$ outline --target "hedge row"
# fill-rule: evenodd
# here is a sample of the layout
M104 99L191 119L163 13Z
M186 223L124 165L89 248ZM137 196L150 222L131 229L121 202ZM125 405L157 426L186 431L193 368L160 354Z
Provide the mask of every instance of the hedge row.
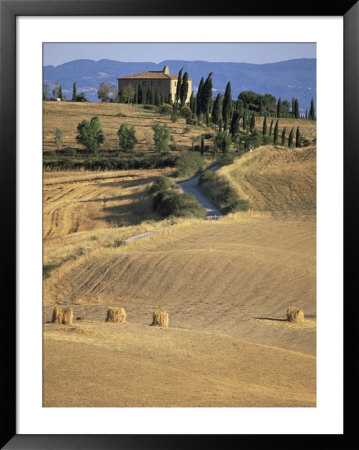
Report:
M73 158L63 158L55 160L43 160L43 166L44 170L52 171L67 170L77 170L81 169L90 170L117 170L140 169L149 169L171 167L175 167L177 162L178 156L169 154L163 155L148 155L147 157L137 158L136 157L123 159L124 158L90 158L81 160L77 160Z

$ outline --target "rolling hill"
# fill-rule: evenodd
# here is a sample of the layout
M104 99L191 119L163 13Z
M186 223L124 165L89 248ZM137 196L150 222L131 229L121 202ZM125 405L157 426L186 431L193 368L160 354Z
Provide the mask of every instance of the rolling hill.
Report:
M84 92L90 101L99 101L97 97L97 89L101 82L117 84L116 78L119 77L150 70L162 70L164 65L168 65L172 74L177 74L182 66L193 80L193 90L197 90L201 77L207 77L208 73L213 72L213 81L214 93L224 93L227 82L231 82L233 98L236 98L241 91L251 90L263 94L269 93L275 96L289 101L293 98L298 98L300 111L303 115L306 109L309 110L311 98L316 99L316 59L307 59L306 58L267 64L230 63L221 63L201 61L167 60L159 63L137 62L124 62L108 60L93 61L85 59L72 61L56 66L43 66L43 81L48 84L51 91L56 82L60 83L67 98L71 98L73 81L77 81L77 92Z

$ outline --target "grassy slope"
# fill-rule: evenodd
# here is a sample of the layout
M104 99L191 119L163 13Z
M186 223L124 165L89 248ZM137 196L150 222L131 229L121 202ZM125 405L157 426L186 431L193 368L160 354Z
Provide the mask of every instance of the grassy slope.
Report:
M271 146L264 146L244 155L233 164L222 168L218 172L218 177L227 181L240 198L249 198L252 209L257 210L309 211L314 211L316 207L316 147L311 147L290 150L285 148L275 149Z
M142 194L153 173L96 174L80 173L44 174L44 264L59 266L44 283L44 321L50 320L54 303L73 304L75 317L82 316L86 319L68 327L44 324L44 403L48 406L315 406L316 234L315 215L273 215L269 213L243 213L227 217L218 222L185 220L155 235L116 248L114 242L156 228L169 227L171 222L142 221L154 219ZM307 211L314 208L308 199L315 197L315 157L309 154L302 161L290 160L280 150L270 152L283 158L272 161L265 156L251 162L253 171L245 167L224 175L254 199L260 210L274 205L290 205L276 209L298 210L304 196ZM77 122L98 113L110 138L109 147L117 150L117 129L122 120L138 126L142 135L138 150L147 150L146 132L153 123L153 113L136 112L136 108L129 108L118 118L119 105L60 105L53 103L45 111L45 148L53 149L51 141L56 126L65 130L65 145L73 145ZM129 324L117 328L103 322L108 305L124 306ZM170 313L170 330L148 327L154 309L164 309ZM287 307L292 305L304 308L307 321L299 327L284 320ZM176 138L189 146L191 141L183 134L183 123L175 123ZM298 184L291 182L300 195L294 197L292 190L284 188L292 176ZM265 186L276 194L270 205L263 190ZM254 151L242 158L235 166L257 155ZM221 170L232 170L234 165Z
M166 122L171 131L174 141L170 141L176 144L178 148L186 147L191 147L192 143L191 138L198 136L208 131L207 127L197 126L190 126L191 130L187 132L184 131L186 127L185 119L179 118L177 122L173 123L168 115L163 115L144 109L140 106L135 106L122 104L106 103L97 103L43 102L44 124L44 150L55 150L54 140L56 128L62 129L64 137L63 147L82 148L76 141L77 126L80 121L85 120L89 121L95 115L99 117L99 120L106 136L106 140L102 147L110 150L119 151L119 140L117 134L118 128L124 123L135 127L138 143L135 149L137 151L148 151L153 145L153 133L152 126L158 123L162 124Z
M117 324L83 321L73 326L44 325L44 406L107 407L193 407L197 406L238 407L315 406L315 357L246 342L223 335L174 328L164 329L135 324Z
M238 220L211 222L199 221L183 224L119 248L103 249L70 263L50 278L45 285L44 303L48 305L46 318L50 318L53 302L75 303L75 314L91 317L93 305L104 305L94 318L103 320L107 304L123 305L134 323L148 323L152 310L163 309L169 312L173 326L219 332L256 341L315 354L315 337L314 324L309 323L303 328L288 327L287 322L283 322L287 307L292 305L304 308L307 318L316 317L315 290L315 220L296 218L282 219L264 215L247 214Z

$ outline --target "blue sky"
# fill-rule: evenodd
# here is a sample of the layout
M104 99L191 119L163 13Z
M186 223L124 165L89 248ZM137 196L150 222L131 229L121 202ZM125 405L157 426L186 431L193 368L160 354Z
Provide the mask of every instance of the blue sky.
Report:
M158 63L166 59L187 60L203 60L213 62L243 62L257 64L269 63L300 58L316 58L316 43L310 43L44 43L43 50L44 65L52 65L56 66L77 59L90 59L94 60L107 59L125 62L151 62Z

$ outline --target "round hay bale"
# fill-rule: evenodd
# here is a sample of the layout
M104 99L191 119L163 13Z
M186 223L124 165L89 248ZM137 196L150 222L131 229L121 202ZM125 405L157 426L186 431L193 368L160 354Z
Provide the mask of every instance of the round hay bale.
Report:
M119 307L109 307L107 313L106 322L108 322L121 323L126 322L126 313L124 309Z
M287 310L287 320L290 322L303 323L304 321L304 310L296 307L289 307Z
M155 311L153 314L153 321L151 325L153 326L168 327L169 321L169 314L166 312L159 311Z
M73 322L73 308L71 307L64 307L56 306L54 309L52 317L52 323L65 324L72 324Z

